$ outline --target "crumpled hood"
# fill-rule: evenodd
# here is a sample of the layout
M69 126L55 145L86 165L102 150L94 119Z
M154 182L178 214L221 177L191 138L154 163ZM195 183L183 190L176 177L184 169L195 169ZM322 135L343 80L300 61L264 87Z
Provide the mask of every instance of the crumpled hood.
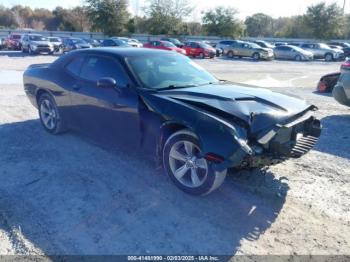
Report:
M251 132L256 132L270 126L286 121L295 115L312 108L303 100L278 93L265 89L238 85L218 84L216 85L209 85L164 91L161 91L155 94L156 96L169 98L176 101L181 102L207 112L218 117L221 117L229 121L235 117L240 119L247 123L251 128Z

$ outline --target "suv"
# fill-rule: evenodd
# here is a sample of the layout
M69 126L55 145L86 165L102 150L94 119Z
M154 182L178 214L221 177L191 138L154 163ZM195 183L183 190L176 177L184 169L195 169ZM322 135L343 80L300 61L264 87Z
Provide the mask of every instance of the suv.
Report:
M21 48L23 53L28 52L32 54L35 53L39 53L43 52L51 54L54 52L54 46L53 44L49 42L49 40L41 35L37 34L25 34L22 39L22 44Z
M315 59L324 59L328 61L340 60L344 58L344 51L340 50L333 49L327 45L323 43L304 43L299 46L303 49L309 51L313 53Z
M21 50L21 39L22 35L20 34L10 34L4 41L3 45L9 50Z
M247 42L241 41L237 41L236 43L229 47L224 49L224 55L225 55L230 58L237 57L241 58L242 57L250 57L254 59L255 60L265 59L266 60L271 60L274 58L274 54L272 49L270 48L263 48L258 45L254 43Z

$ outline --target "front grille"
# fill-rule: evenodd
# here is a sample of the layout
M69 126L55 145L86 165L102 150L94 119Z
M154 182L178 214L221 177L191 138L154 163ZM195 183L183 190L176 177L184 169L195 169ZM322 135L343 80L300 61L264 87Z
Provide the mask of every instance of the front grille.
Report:
M313 136L303 136L297 140L295 145L294 146L291 150L290 156L294 158L298 158L305 154L313 148L318 140L318 138Z
M49 45L38 45L38 48L49 48Z

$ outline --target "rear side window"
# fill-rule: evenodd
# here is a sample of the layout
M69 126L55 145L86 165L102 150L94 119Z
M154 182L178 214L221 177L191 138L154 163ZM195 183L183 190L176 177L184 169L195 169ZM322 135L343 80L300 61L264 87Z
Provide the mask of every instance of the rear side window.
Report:
M65 67L67 71L71 73L71 74L75 76L79 76L80 70L83 63L84 59L83 57L78 57L76 58L75 58L70 62Z
M90 56L85 60L80 73L80 77L86 80L91 81L96 81L104 77L110 77L116 80L117 84L120 86L126 86L129 81L126 73L123 68L118 61L106 57L94 56Z

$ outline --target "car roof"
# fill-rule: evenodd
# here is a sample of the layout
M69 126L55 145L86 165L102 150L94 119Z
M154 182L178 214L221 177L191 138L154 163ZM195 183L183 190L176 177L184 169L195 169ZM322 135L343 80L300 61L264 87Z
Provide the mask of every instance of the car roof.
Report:
M116 48L110 47L96 47L98 48L86 49L82 49L70 52L73 54L83 53L84 54L93 54L110 55L114 55L122 58L129 57L133 57L149 55L158 55L175 54L177 53L167 51L167 50L152 49L144 48L135 48L125 47L127 48L121 47Z

